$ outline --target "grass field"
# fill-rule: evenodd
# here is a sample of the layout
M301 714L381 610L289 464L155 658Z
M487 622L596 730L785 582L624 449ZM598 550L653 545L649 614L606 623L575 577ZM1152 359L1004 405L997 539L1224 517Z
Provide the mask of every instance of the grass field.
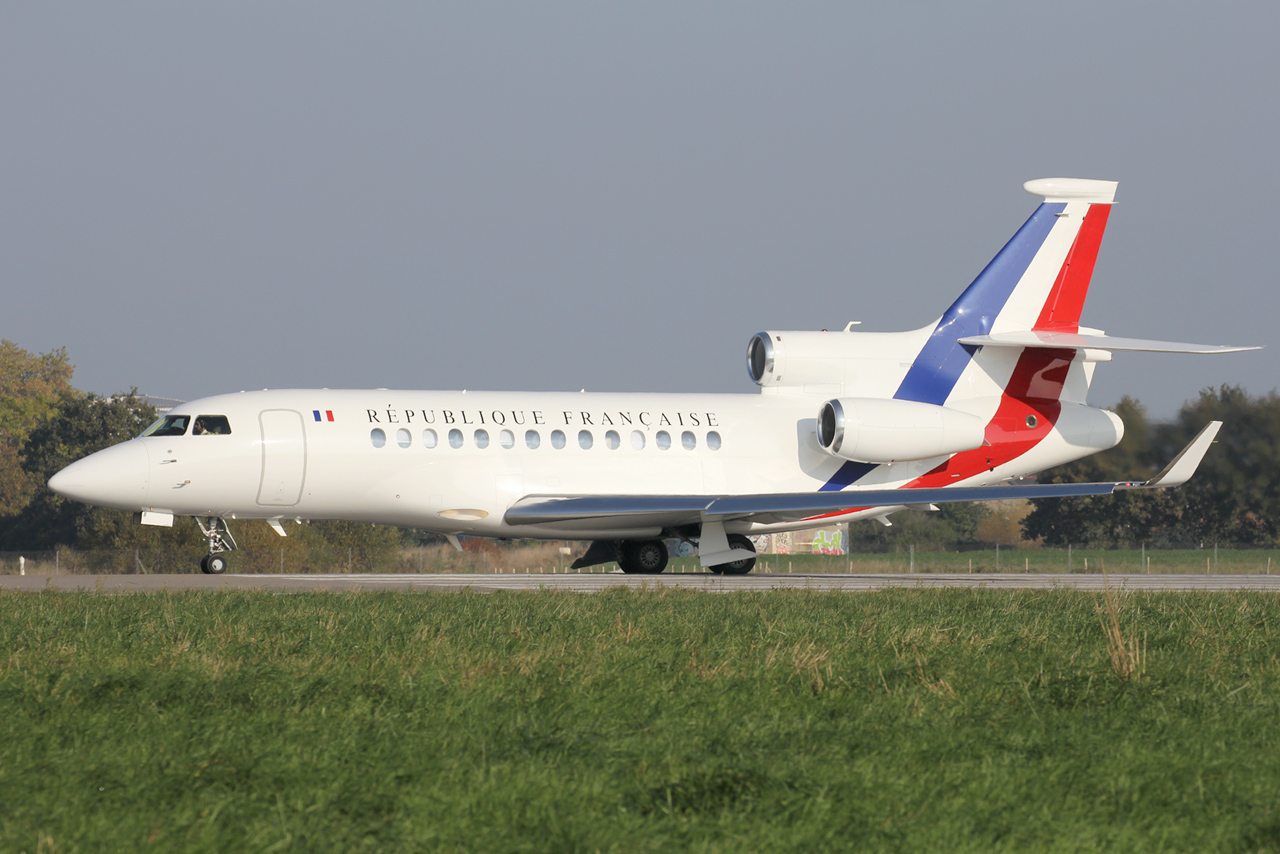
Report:
M0 851L919 851L1280 851L1280 598L1262 594L1127 594L1113 599L1072 592L902 590L858 595L793 592L723 595L623 589L601 594L185 594L132 596L44 593L0 596Z

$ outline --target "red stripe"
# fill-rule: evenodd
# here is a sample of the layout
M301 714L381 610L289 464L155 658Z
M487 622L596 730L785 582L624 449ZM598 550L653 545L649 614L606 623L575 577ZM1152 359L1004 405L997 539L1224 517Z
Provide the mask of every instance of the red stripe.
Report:
M1090 283L1101 241L1104 234L1111 206L1096 204L1090 206L1039 317L1032 328L1037 329L1078 332L1080 318Z
M1075 350L1028 348L1021 355L995 415L987 426L985 435L987 444L982 447L956 454L936 468L905 485L904 489L943 486L969 478L1009 462L1026 453L1046 438L1056 422L1061 410L1060 396L1071 362L1075 355ZM1029 426L1028 416L1034 417L1034 426Z
M334 421L334 417L332 411L326 411L328 421L332 422Z

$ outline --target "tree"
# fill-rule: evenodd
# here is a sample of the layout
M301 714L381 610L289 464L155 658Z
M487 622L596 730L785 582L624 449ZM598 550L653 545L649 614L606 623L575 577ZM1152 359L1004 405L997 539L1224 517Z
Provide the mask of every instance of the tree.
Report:
M1110 546L1128 543L1182 544L1216 542L1240 544L1274 544L1280 541L1280 399L1275 392L1253 399L1239 386L1224 385L1218 389L1204 389L1196 400L1184 404L1173 423L1149 425L1140 404L1127 398L1116 408L1128 428L1119 447L1053 470L1041 477L1041 482L1106 481L1149 478L1179 452L1209 421L1218 420L1225 424L1193 479L1183 487L1153 492L1122 492L1111 496L1036 500L1036 508L1023 523L1026 533L1056 545L1071 543Z
M1253 399L1243 388L1224 384L1219 389L1204 389L1196 400L1184 404L1175 421L1154 431L1153 448L1161 457L1170 458L1211 420L1222 421L1224 425L1194 479L1176 491L1179 501L1177 517L1170 520L1170 533L1183 541L1261 544L1280 543L1280 398L1275 391Z
M22 466L22 449L29 435L55 413L63 400L78 393L69 384L74 368L69 362L64 348L38 355L32 354L8 340L0 340L0 515L13 515L24 507L38 485Z
M61 395L59 408L28 436L22 452L22 466L32 488L30 498L19 513L0 519L0 548L48 549L60 545L76 545L80 547L113 547L132 537L127 529L133 524L129 514L90 506L66 499L52 492L45 484L54 473L78 459L137 435L156 417L154 407L144 403L133 392L108 399L91 394L67 393Z

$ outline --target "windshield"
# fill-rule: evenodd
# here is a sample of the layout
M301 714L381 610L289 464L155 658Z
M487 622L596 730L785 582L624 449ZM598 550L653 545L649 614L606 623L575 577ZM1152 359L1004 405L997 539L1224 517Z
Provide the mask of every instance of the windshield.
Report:
M190 416L184 415L166 415L154 423L142 433L140 437L155 436L180 436L185 434L190 420Z

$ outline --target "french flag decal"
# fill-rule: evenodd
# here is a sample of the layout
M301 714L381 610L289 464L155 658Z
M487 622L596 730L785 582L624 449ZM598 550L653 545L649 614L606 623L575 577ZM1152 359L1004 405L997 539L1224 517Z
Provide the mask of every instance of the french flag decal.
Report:
M313 410L313 414L315 422L320 422L324 421L333 422L335 419L332 411L327 410L323 412L319 410Z

